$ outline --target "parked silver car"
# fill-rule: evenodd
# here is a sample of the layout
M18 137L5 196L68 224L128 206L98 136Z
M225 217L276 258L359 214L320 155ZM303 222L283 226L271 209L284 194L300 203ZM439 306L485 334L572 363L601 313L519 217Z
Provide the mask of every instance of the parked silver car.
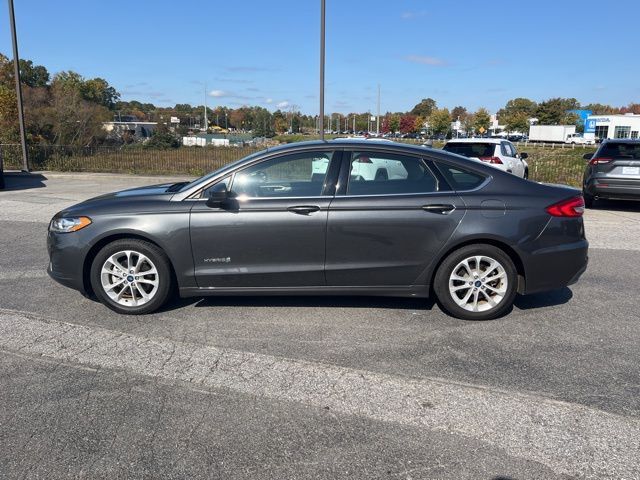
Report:
M600 198L607 199L625 199L640 200L640 140L605 140L594 154L585 154L584 158L589 161L585 170L583 184L583 193L585 204L588 208L593 207L596 200Z

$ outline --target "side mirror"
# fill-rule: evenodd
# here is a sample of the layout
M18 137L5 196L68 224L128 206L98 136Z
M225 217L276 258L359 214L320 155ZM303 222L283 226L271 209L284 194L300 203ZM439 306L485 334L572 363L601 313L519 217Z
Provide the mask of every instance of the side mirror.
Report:
M530 158L529 157L528 153L524 152L520 153L520 158L523 160L528 159L526 158Z
M594 154L592 153L587 153L583 155L583 159L589 161L593 158Z
M215 190L210 191L207 200L206 205L211 208L222 208L232 197L231 192L226 189L226 186L222 186L219 190L213 189Z

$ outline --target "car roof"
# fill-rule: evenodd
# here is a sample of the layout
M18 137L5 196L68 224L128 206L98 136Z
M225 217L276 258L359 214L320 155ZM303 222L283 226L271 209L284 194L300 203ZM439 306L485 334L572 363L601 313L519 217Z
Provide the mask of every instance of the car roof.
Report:
M631 144L636 144L640 143L640 139L606 139L602 142L603 144L608 143L612 143Z
M447 141L447 145L449 143L482 143L495 144L499 144L504 141L509 141L505 138L466 138L464 139L451 139Z
M380 152L403 153L425 156L459 165L463 168L473 171L477 171L489 177L501 174L503 172L480 162L472 162L466 157L460 156L443 150L421 145L392 142L372 142L365 139L340 138L327 140L316 140L297 142L271 147L229 164L196 180L190 188L179 192L174 196L178 201L188 197L205 183L214 178L221 178L231 170L241 167L244 163L281 152L289 152L294 153L321 148L352 148L364 151L373 150Z

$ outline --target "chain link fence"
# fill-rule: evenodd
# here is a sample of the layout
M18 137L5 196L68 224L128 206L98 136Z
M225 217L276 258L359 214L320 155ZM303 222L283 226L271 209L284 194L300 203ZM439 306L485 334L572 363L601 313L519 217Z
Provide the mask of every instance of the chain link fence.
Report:
M184 147L166 150L154 150L137 147L91 147L45 146L29 146L30 167L36 171L96 172L162 175L185 175L200 176L260 150L265 147L250 146L226 147ZM583 154L595 152L595 147L525 144L518 144L518 150L529 154L528 162L530 179L536 181L580 186L586 162L583 158ZM0 145L5 170L21 169L22 165L20 144Z
M181 174L200 176L262 149L254 146L222 147L181 147L176 149L156 150L142 148L100 147L38 146L28 146L30 168L35 171L95 172L162 175ZM5 170L22 169L21 145L1 145Z

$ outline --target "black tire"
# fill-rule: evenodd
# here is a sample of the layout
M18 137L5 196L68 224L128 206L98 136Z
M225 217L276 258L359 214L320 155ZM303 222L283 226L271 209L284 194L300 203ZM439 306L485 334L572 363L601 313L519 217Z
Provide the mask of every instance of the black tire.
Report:
M440 307L447 313L457 318L467 320L490 320L501 316L511 310L517 291L518 276L516 267L510 257L501 249L491 245L483 244L475 244L463 247L451 253L442 261L435 275L433 288ZM483 311L470 311L463 308L454 301L453 294L449 290L449 281L454 269L464 260L476 256L483 256L497 261L503 268L506 275L507 284L503 298L495 306ZM484 305L488 304L487 300L483 300Z
M585 208L590 208L588 209L594 208L595 200L593 196L583 192L583 197L585 204Z
M524 175L523 179L528 179L529 177L529 172L528 168L525 168Z
M159 309L168 299L173 289L173 277L169 259L163 251L152 243L136 239L121 239L108 244L100 250L93 260L90 273L90 277L92 289L99 301L109 308L120 314L139 315L151 313ZM101 278L102 267L109 258L119 252L129 250L141 253L151 261L157 271L157 289L151 299L142 305L134 306L121 305L109 297L102 285Z

